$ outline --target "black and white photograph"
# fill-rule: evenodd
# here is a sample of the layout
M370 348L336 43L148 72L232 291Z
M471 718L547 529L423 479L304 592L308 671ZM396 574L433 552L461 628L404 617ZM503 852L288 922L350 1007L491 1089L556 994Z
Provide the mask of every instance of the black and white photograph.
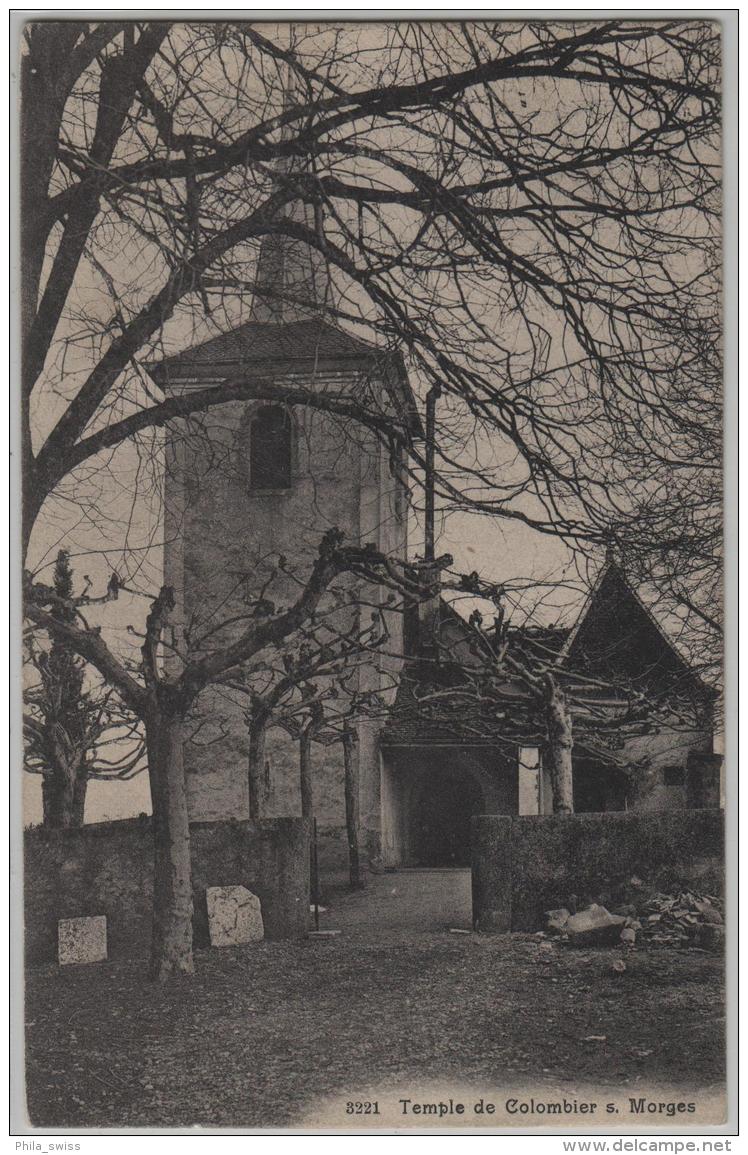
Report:
M15 1134L277 1132L724 1133L736 1105L729 1093L726 967L734 929L725 833L737 779L724 657L725 518L735 481L723 468L731 367L725 372L726 159L735 149L724 69L737 14L680 12L279 14L12 12L11 73L16 94L18 338L10 393L18 447L18 650L11 678L23 684L11 781L19 967Z

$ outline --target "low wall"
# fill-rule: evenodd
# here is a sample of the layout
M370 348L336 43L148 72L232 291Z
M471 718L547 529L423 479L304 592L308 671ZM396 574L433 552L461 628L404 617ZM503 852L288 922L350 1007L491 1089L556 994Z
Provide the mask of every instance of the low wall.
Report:
M594 901L619 902L629 880L636 875L649 884L665 890L690 887L709 893L721 893L723 888L724 818L721 809L687 810L647 812L638 811L572 815L526 816L484 815L473 818L473 913L475 928L486 931L535 930L541 926L543 911L568 904L570 894L583 903Z
M26 950L29 962L54 961L57 956L57 920L63 918L100 914L107 915L109 956L113 958L147 953L150 948L153 850L150 818L87 825L75 830L56 831L34 828L24 833L24 879ZM195 914L193 920L194 940L197 947L209 944L205 892L208 886L243 885L260 898L267 939L299 938L307 930L309 913L309 881L308 822L299 818L279 818L259 822L233 821L191 824L191 843Z

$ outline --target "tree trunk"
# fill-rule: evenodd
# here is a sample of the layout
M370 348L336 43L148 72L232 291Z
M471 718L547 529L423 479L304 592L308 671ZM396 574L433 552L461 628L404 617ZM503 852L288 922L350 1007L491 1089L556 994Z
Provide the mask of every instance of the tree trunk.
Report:
M43 502L44 483L35 476L29 408L31 391L38 370L37 357L43 362L47 350L32 349L28 340L37 310L47 240L51 226L48 197L49 182L54 167L62 106L54 97L55 28L51 27L48 39L42 29L36 35L37 45L42 45L42 58L51 54L53 63L45 69L30 53L25 53L20 61L21 94L20 105L21 120L20 177L21 200L20 257L21 305L22 411L21 436L22 466L24 473L24 495L22 503L22 545L25 558L32 530ZM56 47L59 51L66 41L58 36Z
M267 719L258 711L251 719L249 725L248 784L249 804L249 818L255 822L267 816L269 785L265 758Z
M304 728L301 734L299 747L301 808L302 817L311 819L313 815L313 774L312 751L312 734L310 728Z
M343 739L344 765L344 783L346 822L349 856L349 870L350 884L352 888L361 888L363 884L360 862L359 823L359 771L356 747L357 743L357 736L353 730L346 729Z
M63 829L71 825L70 819L72 814L72 792L69 788L69 781L65 773L43 774L42 785L43 825L48 829Z
M87 794L88 776L85 765L81 767L76 775L73 787L73 825L79 827L84 824L85 802Z
M43 826L50 829L67 829L80 827L83 823L84 808L88 779L85 765L77 768L61 768L56 774L43 774L42 782Z
M546 698L545 704L546 710L547 744L546 749L550 772L554 813L574 813L572 752L573 746L572 721L565 694L554 678L549 675L545 682Z
M152 700L146 712L145 726L153 813L154 862L153 929L151 952L151 977L162 981L176 973L193 973L192 930L193 903L189 828L183 755L183 718L181 714L168 711Z

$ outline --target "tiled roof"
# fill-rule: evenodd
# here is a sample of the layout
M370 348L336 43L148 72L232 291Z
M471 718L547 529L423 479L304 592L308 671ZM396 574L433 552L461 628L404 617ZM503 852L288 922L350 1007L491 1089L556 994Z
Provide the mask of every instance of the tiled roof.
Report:
M196 369L215 368L226 366L251 366L268 361L303 361L353 359L370 363L384 363L392 355L382 350L316 318L280 324L251 321L178 354L147 366L150 373L160 384L194 375Z
M417 438L424 434L402 357L398 352L377 347L317 317L281 323L250 321L236 328L161 361L148 362L145 367L154 380L164 388L190 381L212 381L245 372L308 373L351 370L374 371L381 377L398 413L402 414L408 428Z
M628 683L660 689L659 693L681 697L706 688L675 652L666 635L654 629L621 575L615 572L588 603L575 630L539 627L509 628L508 652L532 666L537 662L555 663L580 676L602 679L599 691L593 683L584 684L586 697L615 698L619 682L623 701ZM412 649L381 739L384 745L444 743L527 744L542 740L543 725L518 677L493 671L486 703L480 701L480 662L466 662L461 655L460 637L451 636L440 661ZM447 603L442 600L439 614L440 630L461 633L470 652L478 655L480 634ZM448 652L453 662L443 660Z
M509 742L520 743L536 734L538 727L530 709L523 689L508 679L502 689L503 703L480 702L477 683L465 674L465 668L441 663L438 667L413 660L407 665L399 682L397 694L381 737L382 745L444 743L480 744L493 745Z

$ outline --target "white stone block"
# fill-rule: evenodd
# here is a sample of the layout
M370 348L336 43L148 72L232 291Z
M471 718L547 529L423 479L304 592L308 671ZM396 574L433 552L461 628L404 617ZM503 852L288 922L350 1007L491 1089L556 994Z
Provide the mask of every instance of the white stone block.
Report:
M242 886L206 887L206 899L211 946L230 946L263 940L264 936L264 928L259 898Z
M107 916L101 915L58 920L58 959L60 965L92 963L107 960Z

